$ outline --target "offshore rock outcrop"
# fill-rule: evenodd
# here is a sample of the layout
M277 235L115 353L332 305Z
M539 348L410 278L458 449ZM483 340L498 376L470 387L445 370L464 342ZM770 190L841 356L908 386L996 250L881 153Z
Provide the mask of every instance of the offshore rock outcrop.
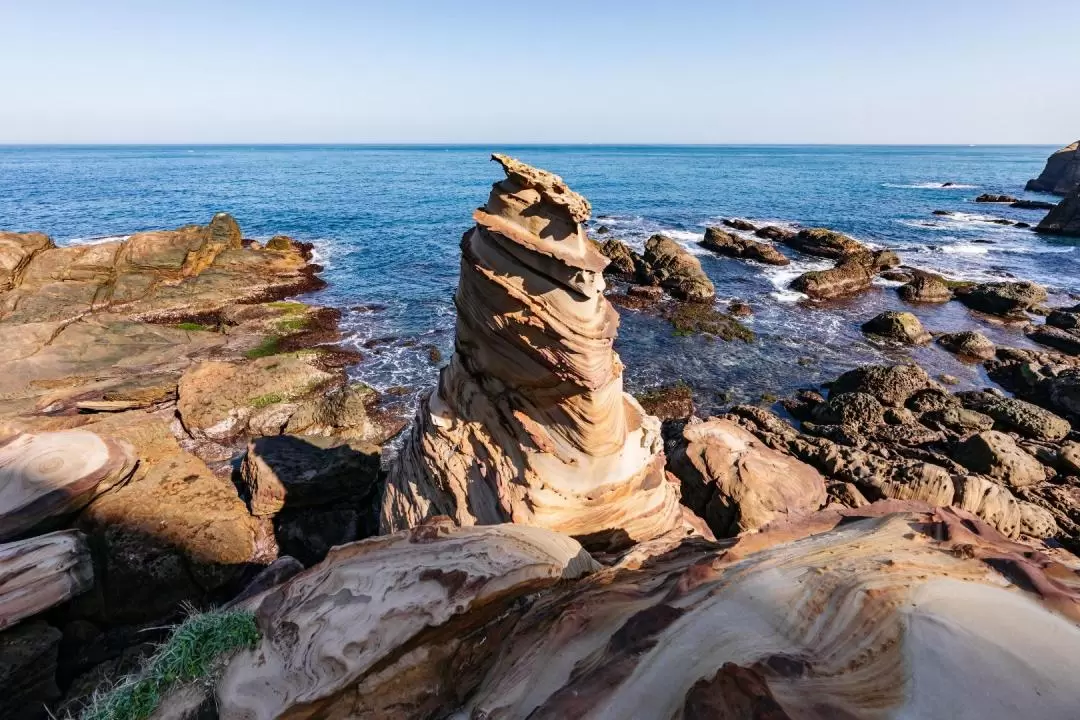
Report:
M1036 228L1038 233L1080 237L1080 184L1053 209L1047 215Z
M592 211L587 200L568 188L561 178L502 155L493 155L507 176L493 185L487 204L473 213L477 224L464 234L457 306L456 349L435 390L421 402L414 425L389 475L381 512L381 531L390 532L419 524L432 516L447 515L462 525L514 522L551 528L578 538L589 548L615 547L657 536L683 524L676 486L665 479L660 423L622 390L622 366L613 348L619 317L605 298L602 272L608 262L585 237L582 225Z
M1045 192L1061 195L1066 195L1075 190L1080 189L1080 140L1057 151L1051 155L1039 177L1031 180L1027 184L1025 189L1030 191Z

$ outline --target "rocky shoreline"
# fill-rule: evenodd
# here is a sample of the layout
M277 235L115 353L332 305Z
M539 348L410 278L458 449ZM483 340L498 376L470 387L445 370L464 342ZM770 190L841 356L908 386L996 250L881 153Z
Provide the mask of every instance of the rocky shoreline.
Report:
M678 382L630 397L614 345L621 310L660 316L681 333L754 343L740 300L719 309L716 288L694 256L668 236L654 235L639 253L599 228L589 237L591 206L558 176L496 154L502 174L463 239L455 349L388 467L379 449L406 426L370 387L349 382L344 369L363 358L336 346L338 312L289 299L321 285L309 247L279 235L264 245L245 239L233 217L91 245L59 248L39 233L0 233L0 329L10 349L0 386L0 714L18 719L79 712L94 690L142 668L186 604L248 613L258 636L218 658L211 678L167 688L152 711L156 718L377 718L630 716L655 717L868 717L960 706L987 718L1017 706L1036 718L1064 717L1080 699L1061 659L1080 648L1080 304L1049 307L1047 290L1031 282L964 283L902 264L896 254L825 228L785 228L732 218L706 231L700 247L734 261L783 266L790 253L834 262L791 281L814 305L868 290L878 277L894 280L907 310L863 319L863 331L877 342L933 346L980 365L1000 388L954 392L914 363L855 367L826 384L699 419L690 387ZM955 301L971 309L972 329L947 334L922 327L920 306ZM1046 351L997 346L977 330L984 321L1011 323ZM1068 232L1079 219L1074 188L1039 227ZM943 673L969 683L927 685L926 677ZM1004 623L1021 630L1004 648L997 638Z

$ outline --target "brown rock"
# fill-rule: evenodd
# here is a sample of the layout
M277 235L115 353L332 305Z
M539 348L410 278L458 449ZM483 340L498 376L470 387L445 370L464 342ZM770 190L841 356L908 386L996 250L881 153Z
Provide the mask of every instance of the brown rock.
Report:
M699 261L676 242L662 235L654 235L646 243L643 257L657 283L666 289L677 299L693 302L710 302L715 296L715 288L702 269Z
M820 257L840 259L846 256L865 252L866 248L863 244L841 233L823 228L814 228L801 230L793 236L781 239L786 244L803 253Z
M993 418L1000 428L1016 432L1025 437L1039 440L1054 441L1059 440L1069 433L1071 429L1069 422L1050 411L1028 402L1015 398L1000 397L986 392L962 392L957 394L965 408L983 413Z
M715 418L706 422L688 424L683 432L687 445L672 457L670 468L682 481L684 502L708 523L710 528L717 536L726 537L758 529L777 519L817 510L825 501L825 487L823 477L811 467L766 447L757 438L729 421Z
M950 352L979 360L990 360L995 356L996 348L992 342L984 335L977 331L964 331L955 333L947 333L940 335L937 339L937 343Z
M1080 236L1080 184L1053 209L1047 215L1036 228L1036 232L1055 235Z
M729 233L714 227L710 227L706 229L704 240L699 244L703 247L724 256L753 260L772 265L786 265L791 262L773 246Z
M782 228L775 226L764 226L753 233L759 238L775 241L785 242L796 234L795 231Z
M20 283L23 272L34 256L43 251L55 248L52 240L42 233L22 233L0 232L0 292L6 292Z
M874 268L863 256L846 259L830 270L810 271L796 278L791 284L791 288L817 299L830 299L858 293L870 288L874 275Z
M896 365L892 366L868 365L844 373L830 386L829 397L851 392L863 392L874 396L885 406L902 407L908 399L921 390L933 387L934 383L925 371L917 365Z
M910 302L937 303L947 302L952 299L953 293L945 283L937 276L927 273L920 272L915 274L912 280L898 289L898 293L903 300Z
M957 296L960 301L973 309L996 315L1008 315L1022 312L1047 301L1046 289L1034 283L1026 282L996 282L977 284Z
M1018 447L1010 436L996 431L986 431L974 435L958 445L954 453L954 459L975 472L987 475L1014 489L1019 489L1046 481L1046 472L1044 466L1036 459Z
M1080 140L1057 151L1051 155L1039 177L1028 182L1025 189L1030 191L1054 193L1060 195L1066 195L1080 187Z
M692 389L683 382L670 385L652 389L636 395L636 399L647 414L657 417L662 421L688 418L693 415L695 410Z
M862 325L863 332L910 344L925 344L931 342L932 336L923 327L917 317L910 313L905 312L885 311Z
M736 230L748 232L753 232L758 229L756 225L744 219L738 218L724 218L721 222L726 226Z

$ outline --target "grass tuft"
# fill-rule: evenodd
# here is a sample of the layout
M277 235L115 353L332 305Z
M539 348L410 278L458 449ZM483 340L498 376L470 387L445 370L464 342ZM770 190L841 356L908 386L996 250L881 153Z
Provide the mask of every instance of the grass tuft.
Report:
M281 320L277 322L275 327L279 332L288 333L301 331L307 329L310 323L308 318L304 317L295 317Z
M184 322L174 325L176 329L187 331L213 331L216 329L212 326L191 322Z
M255 359L274 355L280 353L280 344L281 338L277 336L271 336L266 338L257 346L249 350L245 353L245 357L249 359Z
M285 396L280 393L269 393L250 399L250 405L255 409L261 409L286 400Z
M141 672L124 678L108 691L95 693L89 704L79 716L79 720L145 720L155 711L162 698L174 685L209 678L219 660L236 651L254 647L261 637L252 612L232 610L192 615L175 629L171 635L148 661Z
M306 312L308 306L303 303L291 301L268 302L268 306L274 309L284 311L288 313L297 314Z

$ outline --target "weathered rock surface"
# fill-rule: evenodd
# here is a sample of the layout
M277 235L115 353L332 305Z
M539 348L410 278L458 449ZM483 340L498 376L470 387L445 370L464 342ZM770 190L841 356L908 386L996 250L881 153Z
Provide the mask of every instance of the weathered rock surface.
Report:
M720 221L726 226L738 230L748 232L753 232L757 230L757 226L751 222L741 218L725 218Z
M1051 155L1039 177L1029 181L1025 188L1030 191L1054 193L1060 195L1066 195L1080 187L1080 140L1059 150Z
M829 397L854 392L862 392L873 396L885 406L901 407L918 391L934 387L935 383L921 367L911 364L889 366L877 365L863 366L844 373L830 386Z
M831 299L859 293L870 288L874 277L880 270L899 265L899 260L895 254L887 250L872 253L862 249L841 257L833 268L817 271L810 271L796 278L791 284L791 288L817 299Z
M674 240L662 235L654 235L646 243L643 258L657 284L665 288L677 299L692 302L710 302L715 296L715 287L702 269L699 261Z
M971 308L982 312L999 315L1010 315L1020 313L1045 302L1048 297L1046 290L1041 286L1028 281L1012 282L1004 281L979 284L964 290L956 296L961 302Z
M956 460L973 471L987 475L1003 483L1013 489L1019 489L1043 482L1047 479L1044 467L1039 461L1018 447L1010 436L997 431L986 431L972 436L957 446L954 456Z
M1061 439L1070 432L1071 426L1067 420L1046 409L1020 399L1004 397L985 392L962 392L957 394L966 408L980 412L993 418L1003 429L1016 432L1026 437L1038 440L1055 441Z
M1080 185L1074 189L1053 209L1047 215L1036 227L1036 232L1047 234L1080 237Z
M707 227L701 246L718 254L736 258L753 260L767 264L781 266L789 264L790 260L771 245L730 233L714 227Z
M491 665L496 648L528 596L599 569L599 565L572 539L544 529L517 525L459 528L443 522L334 549L324 562L251 601L263 636L258 646L231 659L217 687L217 704L221 717L273 718L286 717L422 718L455 708Z
M89 548L84 537L76 531L66 530L0 545L0 631L8 627L86 592L93 585L94 575Z
M508 177L493 186L487 205L474 213L477 223L462 240L461 276L457 294L457 351L440 375L438 388L421 402L414 426L390 472L380 514L383 532L416 525L431 517L446 514L462 525L514 522L547 527L575 537L591 548L618 547L653 537L685 525L676 487L665 479L659 421L649 416L622 389L622 366L612 348L619 317L604 297L602 271L608 262L585 238L581 223L588 219L589 205L558 177L501 155L493 155ZM678 277L684 254L664 251L672 241L656 240L652 255L669 257L668 278Z
M1017 202L1017 198L1008 195L984 193L976 197L975 202L978 203L1005 203L1009 204Z
M695 409L691 387L683 383L676 383L671 385L656 388L637 394L635 398L647 414L658 418L662 421L688 418L694 414Z
M50 523L55 523L64 516L82 508L96 496L127 480L135 468L136 458L133 448L125 442L104 438L83 429L63 432L15 435L0 443L0 541L17 536Z
M963 331L954 333L946 333L938 336L937 343L950 352L960 355L980 360L988 360L994 358L996 351L996 347L986 336L977 331Z
M923 327L921 323L915 315L905 312L885 311L862 325L863 332L908 344L922 344L929 343L933 337Z
M795 249L805 254L832 259L838 259L863 252L867 249L862 243L844 234L823 228L802 229L793 235L782 238L782 242Z
M705 422L693 422L684 429L685 444L672 456L668 467L682 482L684 503L707 521L716 537L728 537L744 532L758 530L776 519L815 511L825 502L825 486L823 478L814 468L769 448L748 432L727 420L713 418Z
M939 277L930 273L916 272L911 280L897 290L902 299L909 302L936 303L947 302L953 298L953 292Z

